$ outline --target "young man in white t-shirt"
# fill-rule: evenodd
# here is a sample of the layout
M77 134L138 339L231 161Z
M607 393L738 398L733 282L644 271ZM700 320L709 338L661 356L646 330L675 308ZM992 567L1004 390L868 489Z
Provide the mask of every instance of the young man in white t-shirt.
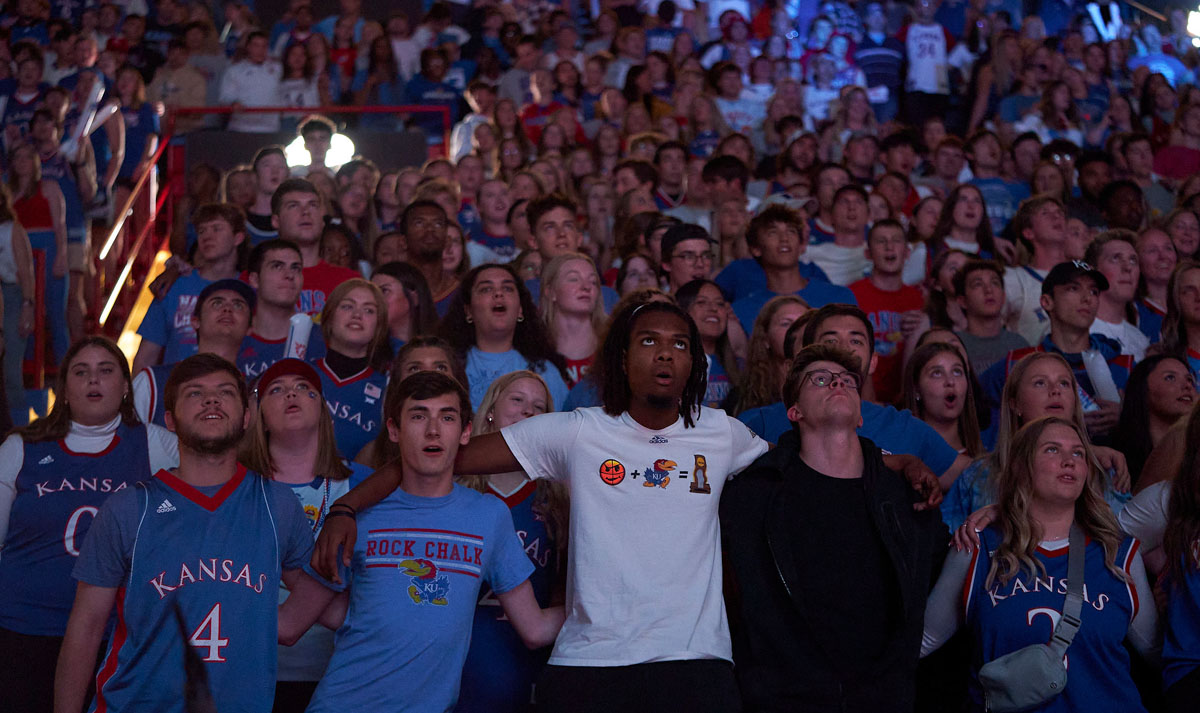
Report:
M1131 355L1136 362L1142 360L1149 345L1149 338L1128 317L1137 314L1134 304L1140 277L1140 263L1136 247L1137 235L1131 231L1120 229L1113 229L1100 234L1090 244L1085 254L1084 261L1094 265L1109 281L1109 289L1100 293L1098 312L1090 331L1113 338L1120 344L1121 353Z
M904 112L908 123L913 126L921 126L926 118L933 116L945 116L948 105L950 90L947 58L954 45L954 38L942 25L933 20L941 0L916 0L913 4L913 22L903 27L896 37L905 45L907 70Z
M1067 261L1067 222L1064 207L1058 199L1048 196L1036 196L1022 202L1012 222L1013 235L1023 240L1032 247L1032 254L1027 264L1005 271L1004 284L1006 298L1005 321L1007 329L1016 332L1031 345L1038 344L1048 332L1050 325L1048 316L1040 304L1043 280L1054 265Z
M537 416L497 433L476 438L460 451L455 470L460 474L523 470L530 476L564 479L571 490L572 535L568 552L567 619L537 690L541 711L681 710L723 712L738 708L723 595L717 508L725 481L767 451L767 444L722 411L699 407L705 391L707 365L695 324L672 303L633 304L616 314L595 368L603 407ZM343 499L359 511L392 491L400 482L399 469L385 467ZM339 526L313 564L332 573L338 546L354 533Z
M457 474L483 474L523 470L530 476L565 479L571 492L571 537L568 551L567 618L537 689L539 711L576 713L680 710L724 712L739 709L723 594L718 505L725 482L767 451L767 444L722 411L699 406L705 394L707 365L695 323L672 303L629 304L615 315L593 370L604 406L535 416L496 433L479 436L458 452ZM313 566L330 576L337 572L340 551L352 552L355 535L352 523L331 521L325 526ZM359 511L387 496L402 480L398 469L389 465L338 501ZM908 474L911 480L931 484L932 473Z
M858 184L848 184L836 190L832 204L834 241L808 247L809 260L822 269L833 284L846 286L863 278L871 264L866 254L866 226L869 218L867 192Z

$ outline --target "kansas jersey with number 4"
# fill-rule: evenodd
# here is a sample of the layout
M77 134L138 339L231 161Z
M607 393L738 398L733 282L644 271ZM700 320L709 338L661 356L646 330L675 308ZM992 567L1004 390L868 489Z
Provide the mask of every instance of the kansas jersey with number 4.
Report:
M0 627L30 635L63 636L76 591L71 573L85 536L99 509L109 496L151 476L146 427L119 425L108 448L98 453L75 453L60 440L24 443L24 459L15 483L16 495L10 514L0 562Z
M1125 538L1117 549L1115 562L1129 581L1121 582L1106 566L1103 546L1093 539L1087 541L1082 624L1066 654L1069 678L1063 694L1038 707L1037 711L1073 713L1078 711L1128 713L1145 710L1130 676L1130 657L1123 644L1140 605L1154 607L1154 601L1140 603L1130 571L1139 544L1132 538ZM1064 605L1067 588L1068 546L1049 551L1039 546L1034 556L1045 568L1045 574L1034 578L1026 570L1003 584L997 580L990 589L985 586L992 559L990 554L998 548L1002 538L997 530L989 528L980 533L981 545L974 557L962 592L966 621L973 634L973 669L977 673L981 665L1029 645L1049 642ZM982 710L982 696L974 678L970 689L976 705Z
M221 486L195 488L166 471L110 497L97 516L74 571L75 579L99 587L116 588L117 625L97 678L93 711L183 713L185 704L184 645L191 645L205 665L216 708L223 713L266 713L272 709L276 671L277 601L281 571L297 568L308 561L312 546L311 528L294 494L286 487L239 468L233 478ZM176 606L182 615L186 634L181 636L175 617Z

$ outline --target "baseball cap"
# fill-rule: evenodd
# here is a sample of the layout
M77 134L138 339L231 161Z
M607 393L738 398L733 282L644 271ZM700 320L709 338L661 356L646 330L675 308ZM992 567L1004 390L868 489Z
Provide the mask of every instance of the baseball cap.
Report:
M272 364L258 379L255 389L258 394L276 380L284 376L293 375L306 379L317 393L322 393L322 385L319 376L314 368L306 362L293 358L286 358Z
M256 295L255 290L245 283L239 280L231 278L227 278L219 280L208 285L201 291L198 297L197 305L201 305L214 293L218 291L225 290L233 291L239 294L246 302L252 313L256 306Z
M662 238L660 251L664 262L672 256L675 248L679 243L687 240L700 239L715 244L708 231L701 226L689 223L682 223L673 226L666 231Z
M1042 284L1042 295L1050 294L1054 288L1068 283L1079 277L1086 276L1092 278L1101 292L1109 289L1109 283L1105 276L1086 262L1079 260L1075 260L1057 264L1048 273Z

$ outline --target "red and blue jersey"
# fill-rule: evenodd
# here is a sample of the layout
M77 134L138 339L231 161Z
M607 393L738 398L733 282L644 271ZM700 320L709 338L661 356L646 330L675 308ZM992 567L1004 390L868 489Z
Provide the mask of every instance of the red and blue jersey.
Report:
M44 636L64 636L76 589L71 573L85 537L101 505L109 496L151 476L146 427L119 425L108 447L96 453L76 453L61 440L24 443L24 462L15 482L16 495L12 506L0 566L0 627L29 635Z
M387 384L387 375L376 371L369 367L354 375L341 379L328 366L324 358L319 358L313 362L321 379L323 395L333 420L335 437L340 454L347 460L353 460L359 451L377 435L382 423L383 398Z
M989 368L980 376L981 385L993 409L993 422L997 416L1005 382L1012 369L1021 358L1033 353L1055 353L1063 357L1072 370L1078 385L1078 395L1086 411L1094 409L1096 390L1087 372L1082 353L1067 353L1058 348L1048 334L1039 345L1010 351L1006 357ZM1089 348L1098 351L1108 365L1115 387L1124 390L1134 363L1132 355L1122 354L1119 343L1105 335L1091 334Z
M138 375L145 375L147 379L146 388L149 394L149 406L144 414L138 414L147 422L166 428L165 417L165 385L176 363L167 363L144 368ZM142 401L139 394L135 393L135 402ZM139 382L137 391L141 390L142 386Z
M472 628L470 646L464 666L456 713L518 713L529 709L535 679L548 658L548 651L529 651L505 616L491 587L486 585L481 587ZM544 518L534 511L537 483L529 482L506 498L493 489L493 493L508 505L517 534L533 567L533 571L529 578L539 605L544 608L550 605L553 584L559 574L555 543L549 536Z
M216 708L224 713L266 713L271 711L275 688L278 590L282 570L296 569L308 561L312 546L312 529L291 489L239 468L235 475L223 485L197 488L164 471L115 495L103 505L74 569L74 578L97 587L116 588L117 624L96 680L96 696L91 711L154 711L161 713L185 712L184 646L191 646L205 666ZM174 615L179 608L187 635L181 635Z
M1106 567L1104 547L1097 541L1087 540L1082 624L1066 654L1070 680L1063 693L1034 710L1049 712L1104 711L1132 713L1145 710L1130 674L1130 657L1123 643L1140 605L1154 606L1154 602L1139 602L1130 571L1139 542L1126 537L1117 549L1115 561L1129 581L1121 581ZM1054 551L1038 547L1033 556L1045 567L1045 573L1033 576L1026 569L1005 583L994 582L990 588L985 586L993 554L1003 539L997 530L989 528L980 533L981 545L976 551L962 592L965 620L972 632L973 673L970 693L981 711L983 699L976 676L981 665L1030 645L1048 643L1061 615L1067 591L1068 551L1066 544Z
M286 337L275 340L266 339L250 331L244 338L237 359L237 366L244 376L248 384L252 382L274 363L283 359L287 341ZM310 336L319 336L319 328L315 328Z

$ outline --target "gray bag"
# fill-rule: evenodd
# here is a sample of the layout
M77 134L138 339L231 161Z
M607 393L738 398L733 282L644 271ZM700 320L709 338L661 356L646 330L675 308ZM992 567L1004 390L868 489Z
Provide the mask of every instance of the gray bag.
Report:
M1068 573L1068 589L1062 615L1054 630L1050 643L1027 646L982 665L978 676L984 692L986 710L995 713L1017 713L1037 707L1062 693L1067 684L1067 672L1063 658L1081 624L1082 595L1084 586L1085 542L1083 534L1074 523L1070 531Z

